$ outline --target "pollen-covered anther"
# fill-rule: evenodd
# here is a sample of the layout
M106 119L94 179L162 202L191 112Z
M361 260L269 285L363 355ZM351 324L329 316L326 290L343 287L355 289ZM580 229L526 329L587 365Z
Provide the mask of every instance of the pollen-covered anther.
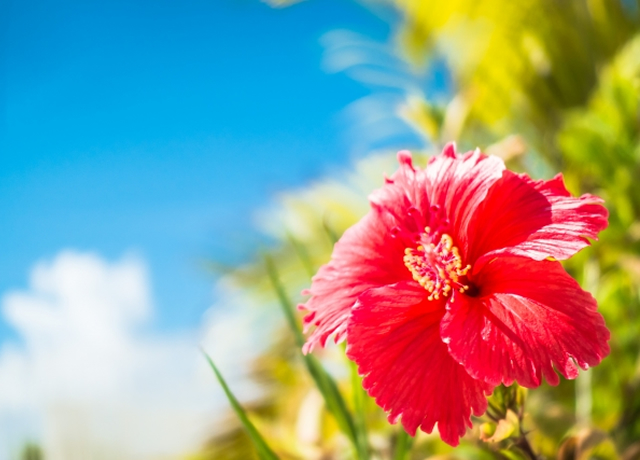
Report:
M427 300L438 300L442 297L447 297L455 289L462 293L466 292L469 288L467 284L466 276L470 269L470 265L463 266L458 248L454 246L452 238L446 233L441 235L438 243L421 244L414 248L406 248L403 259L405 265L411 273L413 278L430 293Z

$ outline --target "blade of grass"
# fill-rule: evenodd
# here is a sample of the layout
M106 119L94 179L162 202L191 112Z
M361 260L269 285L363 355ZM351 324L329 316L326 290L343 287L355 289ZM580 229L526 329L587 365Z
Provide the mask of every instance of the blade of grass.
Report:
M354 446L359 459L367 460L367 452L360 447L362 443L351 414L342 395L339 390L335 381L326 371L314 355L307 354L301 354L308 371L313 379L322 396L329 411L333 416L342 432L347 436ZM267 273L278 298L288 323L294 335L296 345L301 349L305 342L304 337L297 322L293 304L284 289L274 263L269 255L265 255L264 259Z
M358 447L359 451L365 454L368 459L369 449L366 423L365 402L366 394L362 386L362 382L358 373L357 366L353 361L349 361L350 365L351 381L354 407L356 430L357 430L359 446Z
M312 262L308 252L305 246L298 241L294 236L287 232L287 239L291 244L293 248L305 269L310 278L314 276L315 270Z
M250 420L239 402L230 390L226 382L211 358L204 350L201 350L215 374L217 379L224 391L232 407L253 443L258 455L261 460L279 460L279 458L268 445Z
M396 440L393 460L406 460L408 455L411 451L414 439L400 426L398 434Z
M326 218L326 216L322 223L325 231L332 244L336 245L335 244L339 239L339 237L337 233L331 228Z
M305 342L304 337L298 325L293 305L280 281L279 275L272 259L269 255L264 254L265 267L271 283L277 296L286 318L288 324L294 335L296 345L301 349Z

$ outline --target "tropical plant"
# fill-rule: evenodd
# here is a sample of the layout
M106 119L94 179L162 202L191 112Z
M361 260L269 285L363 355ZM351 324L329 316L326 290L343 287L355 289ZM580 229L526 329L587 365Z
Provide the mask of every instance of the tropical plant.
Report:
M532 449L539 455L564 459L603 458L640 459L640 2L617 0L474 0L429 1L425 0L384 1L399 12L401 18L393 43L397 60L410 66L416 74L428 73L444 62L452 85L447 98L432 99L412 88L404 92L394 110L425 140L423 157L437 152L446 141L457 140L462 148L480 148L503 157L513 169L525 170L533 176L549 178L553 171L561 170L572 194L593 193L603 197L610 213L609 226L598 242L565 264L565 268L595 297L611 331L611 355L599 366L582 374L576 381L563 381L556 387L545 385L528 393L515 387L497 389L492 397L489 410L455 451L435 437L419 434L412 445L397 427L388 425L381 410L360 390L359 381L339 348L327 350L321 358L346 402L341 416L327 399L327 389L303 372L304 366L313 374L322 372L294 350L300 346L298 323L287 315L292 336L274 341L258 362L256 372L269 386L264 403L248 414L280 458L422 458L444 454L451 458L528 458L520 439L527 432ZM260 255L254 263L227 274L248 289L264 292L264 308L273 308L277 297L289 316L290 306L304 299L299 294L319 266L328 261L334 241L367 211L366 194L380 186L383 173L393 173L392 152L378 154L359 161L351 176L331 179L282 196L270 211L270 231L279 241L269 252L268 265ZM222 444L211 443L210 458L221 458ZM294 430L295 425L315 427L312 434ZM224 439L243 436L240 425Z

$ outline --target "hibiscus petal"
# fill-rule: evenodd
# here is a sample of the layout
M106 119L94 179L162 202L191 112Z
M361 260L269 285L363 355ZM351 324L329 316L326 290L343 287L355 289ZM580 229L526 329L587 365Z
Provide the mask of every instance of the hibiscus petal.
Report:
M597 306L595 299L581 288L564 270L559 262L549 260L536 262L526 258L509 257L495 259L488 263L473 281L480 290L476 298L456 293L453 300L447 305L447 313L442 320L441 333L453 357L464 365L468 373L493 385L510 385L514 380L526 387L532 388L540 385L543 376L552 386L558 384L559 380L553 366L566 378L573 379L579 374L576 364L584 369L598 364L609 352L607 341L610 336L602 317L596 310Z
M492 387L469 376L463 367L452 359L440 337L439 324L445 310L443 301L427 302L424 288L411 281L369 290L360 296L349 321L347 341L347 355L358 365L359 373L364 376L363 386L382 408L389 413L389 420L393 423L399 419L409 434L414 435L418 427L430 434L436 423L442 439L451 445L457 445L466 428L471 426L470 414L481 415L486 410L487 402L485 396L491 393Z
M374 209L355 225L348 229L334 247L331 261L322 267L313 278L311 288L306 292L313 296L299 308L310 312L304 319L305 332L315 326L303 349L303 353L308 353L317 345L324 346L328 338L335 333L335 342L343 340L350 311L360 294L370 288L394 283L401 280L411 279L411 275L403 263L403 255L406 244L401 238L396 238L392 230L396 225L396 221L390 214L379 212Z
M486 197L492 187L502 176L505 166L500 158L493 156L487 156L476 150L458 156L455 152L455 144L451 143L446 146L442 154L431 158L425 172L428 194L430 203L439 207L445 215L449 222L441 222L445 227L445 231L450 233L464 254L466 254L468 242L467 228L476 210Z
M400 151L397 155L399 166L398 170L388 179L383 187L371 193L369 199L373 208L382 213L387 213L391 214L406 237L423 231L427 223L429 206L424 171L413 166L412 158L409 151Z
M468 231L471 239L468 263L472 263L477 260L475 270L481 269L482 264L499 254L526 256L540 261L550 257L564 261L589 244L588 238L597 239L597 234L607 227L608 213L600 198L587 194L578 198L572 197L565 187L561 174L548 181L534 181L527 176L505 171L503 178L495 184L471 222Z

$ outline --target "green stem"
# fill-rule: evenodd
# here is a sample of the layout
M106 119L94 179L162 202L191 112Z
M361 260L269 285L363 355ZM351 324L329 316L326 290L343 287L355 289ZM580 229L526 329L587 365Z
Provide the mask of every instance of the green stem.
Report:
M525 412L526 398L526 393L519 393L520 388L516 387L515 398L515 403L519 406L518 409L519 428L520 436L518 440L516 441L516 445L527 455L530 460L538 460L538 457L531 446L524 430L523 429L523 421Z
M515 442L516 446L520 448L527 456L531 460L538 460L538 457L533 450L527 438L525 433L521 430L519 439Z

